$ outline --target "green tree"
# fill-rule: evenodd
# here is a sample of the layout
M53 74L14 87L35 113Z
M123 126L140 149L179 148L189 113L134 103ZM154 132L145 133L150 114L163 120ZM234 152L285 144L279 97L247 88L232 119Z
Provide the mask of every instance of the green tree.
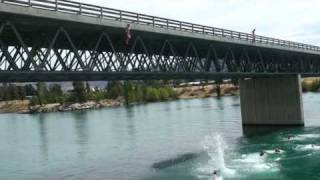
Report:
M42 82L38 82L36 86L37 86L37 94L38 100L40 105L46 104L47 103L46 98L47 100L48 91L46 83Z
M124 88L121 82L119 81L109 81L106 88L107 90L108 98L115 99L123 95L124 91Z
M75 101L80 102L86 102L87 100L87 95L85 87L83 82L82 82L77 81L72 83L73 87L73 89L72 93L73 97L75 100Z
M169 99L169 94L167 88L160 88L158 89L159 99L162 101L164 101Z
M24 86L18 86L16 87L18 92L19 98L21 100L25 100L26 98L26 90Z
M154 102L159 100L160 98L159 99L159 94L157 90L156 89L151 87L147 87L146 90L145 97L145 101L148 102Z
M128 104L132 102L135 100L134 91L133 91L134 89L133 84L131 82L127 81L125 81L123 87L124 85L124 91L123 95L125 100L126 105L130 105Z
M3 101L4 100L5 90L3 86L1 86L0 89L0 100Z
M86 82L86 92L89 93L91 92L91 90L90 86L88 82Z
M3 96L3 100L6 101L10 100L11 99L11 95L9 91L8 90L8 85L9 84L5 83L3 85L3 92L4 92Z
M49 87L49 89L50 93L54 95L55 96L63 96L63 92L62 88L60 84L51 84Z
M9 100L16 100L20 99L19 92L19 91L16 85L14 84L9 84L8 88L8 92L6 92L10 94L10 96Z
M50 103L60 103L60 104L64 103L65 99L65 97L62 89L60 84L51 84L49 87L49 93L50 94L46 95L47 99L47 102Z
M26 96L33 96L37 94L36 90L32 84L28 84L26 85L25 86Z
M142 102L143 100L144 95L143 92L143 87L139 84L137 85L136 85L134 89L135 99L136 102Z

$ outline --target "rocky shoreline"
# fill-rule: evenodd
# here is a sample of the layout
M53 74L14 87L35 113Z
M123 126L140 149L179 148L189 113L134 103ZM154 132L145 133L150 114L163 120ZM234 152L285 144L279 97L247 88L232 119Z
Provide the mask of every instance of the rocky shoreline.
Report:
M58 103L54 104L50 104L31 106L29 100L4 101L0 102L0 113L16 113L31 114L40 113L59 112L80 111L84 110L105 108L112 107L117 107L122 106L126 103L123 98L119 98L114 100L110 99L107 99L99 101L90 101L82 103L68 103L60 104ZM216 92L217 90L215 85L206 85L204 86L194 86L186 87L174 88L179 95L178 99L189 99L204 98L215 97L217 96ZM221 96L233 96L239 94L239 88L233 85L229 84L224 84L226 85L221 85Z
M103 100L98 102L92 101L81 103L77 103L59 104L48 104L40 106L41 105L34 106L30 106L29 110L26 112L22 112L24 113L28 113L32 114L37 113L59 112L78 111L86 110L91 109L98 109L108 107L118 107L123 105L124 104L123 100Z

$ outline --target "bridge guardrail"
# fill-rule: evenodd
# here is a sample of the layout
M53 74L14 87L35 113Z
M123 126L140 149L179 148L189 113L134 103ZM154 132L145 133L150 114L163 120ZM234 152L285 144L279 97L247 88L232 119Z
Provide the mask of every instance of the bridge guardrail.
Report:
M130 23L134 23L153 26L155 27L164 28L195 33L197 33L209 35L234 39L246 41L253 43L259 43L277 45L286 47L295 48L313 51L320 51L320 47L317 46L304 44L291 41L277 39L273 38L235 31L196 24L180 21L153 16L137 13L104 7L82 3L66 0L0 0L1 3L3 3L21 6L36 8L53 11L57 11L67 13L76 14L93 17L107 19L124 22Z

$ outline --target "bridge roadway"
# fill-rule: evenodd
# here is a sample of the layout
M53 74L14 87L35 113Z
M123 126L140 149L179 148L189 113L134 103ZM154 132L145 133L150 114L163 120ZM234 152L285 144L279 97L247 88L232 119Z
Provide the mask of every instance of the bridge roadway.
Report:
M102 7L65 0L0 0L0 82L59 81L90 80L129 80L158 79L212 79L219 80L232 78L240 79L242 120L244 125L304 125L301 92L300 76L320 76L320 47L293 42L206 26L141 14ZM125 30L129 23L132 27L132 38L127 45Z

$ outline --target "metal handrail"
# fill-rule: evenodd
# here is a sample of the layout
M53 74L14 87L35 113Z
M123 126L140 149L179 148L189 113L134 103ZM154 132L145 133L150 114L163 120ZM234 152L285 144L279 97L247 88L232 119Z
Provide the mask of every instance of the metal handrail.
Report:
M259 43L276 45L286 47L308 50L313 51L320 51L320 47L312 45L305 44L262 36L245 33L218 28L206 26L180 21L154 16L109 8L94 5L66 0L0 0L1 3L3 3L21 6L43 9L53 11L57 11L66 13L77 14L87 16L124 22L148 25L156 27L176 30L209 35L246 41L252 43Z

